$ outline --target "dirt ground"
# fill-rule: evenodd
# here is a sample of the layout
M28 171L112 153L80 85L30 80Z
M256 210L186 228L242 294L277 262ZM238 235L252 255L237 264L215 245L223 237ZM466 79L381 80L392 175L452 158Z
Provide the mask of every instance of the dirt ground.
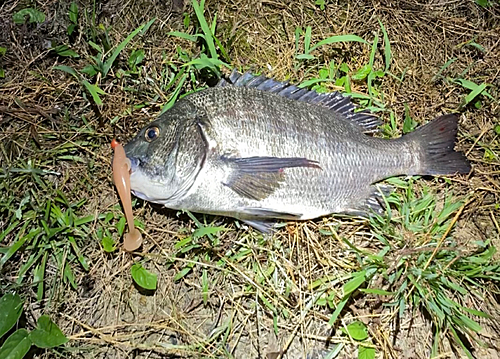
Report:
M367 221L334 217L301 223L289 223L270 239L246 228L239 228L232 219L207 217L207 221L232 229L221 233L217 245L204 240L198 250L179 255L175 244L197 226L188 215L138 201L133 213L144 224L145 242L141 253L105 252L95 234L103 223L97 219L90 224L92 235L78 243L89 264L89 271L72 264L77 289L61 279L56 262L47 262L46 295L40 303L36 299L36 288L28 281L18 289L26 299L26 321L29 328L41 313L48 313L71 340L65 349L33 352L33 357L96 358L326 358L357 358L359 345L341 332L341 328L355 319L366 323L377 358L430 358L434 328L425 313L411 307L398 322L390 306L376 306L370 296L357 295L347 305L334 328L328 325L333 308L315 305L314 281L328 276L341 278L358 269L357 254L342 238L372 254L379 250ZM451 191L455 197L468 199L454 230L455 241L465 248L476 241L489 241L499 249L500 193L500 139L493 129L500 124L500 7L495 0L486 8L471 0L327 1L324 9L313 1L223 1L207 1L205 16L212 19L217 15L217 33L235 68L263 73L270 77L298 83L316 76L323 62L347 63L351 69L358 69L369 61L371 47L351 44L321 47L311 67L296 64L295 28L312 26L312 43L337 34L355 34L371 42L380 29L379 20L386 26L392 49L391 76L385 76L380 86L386 108L394 112L401 129L406 104L414 121L422 124L444 113L460 111L460 126L457 148L465 152L474 167L471 175L422 180L440 194ZM109 29L110 44L118 44L133 30L156 16L157 20L145 36L135 39L122 53L108 78L98 80L105 93L102 106L94 106L73 76L52 69L56 64L82 69L94 53L83 30L67 37L69 0L7 0L0 5L0 46L8 49L0 59L6 77L0 80L0 159L2 168L19 167L29 159L34 166L57 173L48 179L72 201L87 200L79 210L84 215L115 214L112 225L122 212L111 178L111 139L119 137L126 142L158 114L171 95L161 91L167 61L177 58L176 45L195 55L200 51L197 44L167 35L170 30L183 31L184 13L193 14L192 5L181 0L78 1L80 28L89 28L94 11L96 22ZM483 290L484 301L466 297L464 301L492 316L478 319L483 328L477 339L483 344L471 343L476 358L499 358L500 313L498 284ZM459 107L468 90L447 79L464 78L477 83L487 83L492 99L484 98L480 106ZM130 268L137 260L158 276L158 286L155 292L142 291L131 279ZM30 253L27 249L0 272L0 293L13 288L19 266L26 261ZM133 49L145 49L145 58L139 75L119 77L118 70ZM46 21L40 24L13 24L12 15L29 5L46 13ZM436 358L466 358L465 354L443 335ZM81 56L77 58L55 56L50 43L69 43ZM18 183L13 207L33 184L28 180ZM194 265L190 273L177 281L174 277L188 265ZM353 92L367 93L366 83L353 83ZM0 212L0 229L4 231L9 224L5 212ZM374 62L383 67L383 47ZM14 238L9 234L0 245L7 246ZM388 112L380 113L382 121L390 122ZM338 236L324 234L334 227ZM331 352L341 344L337 357ZM340 90L330 82L328 90ZM115 229L111 230L114 239L119 240Z

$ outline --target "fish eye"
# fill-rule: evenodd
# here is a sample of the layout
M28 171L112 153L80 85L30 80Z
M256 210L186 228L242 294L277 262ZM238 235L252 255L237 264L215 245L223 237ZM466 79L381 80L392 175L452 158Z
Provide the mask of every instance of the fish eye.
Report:
M159 135L160 134L160 130L158 127L154 126L149 128L145 131L145 137L146 141L151 142L156 139Z

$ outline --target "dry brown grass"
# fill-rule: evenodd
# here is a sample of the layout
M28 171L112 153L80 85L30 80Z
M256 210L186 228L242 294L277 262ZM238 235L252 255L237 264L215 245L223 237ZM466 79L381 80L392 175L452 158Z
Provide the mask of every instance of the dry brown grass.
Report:
M319 291L311 286L315 280L328 276L339 280L330 290L340 291L346 275L359 269L356 253L341 238L372 254L380 249L366 221L332 218L304 223L290 223L274 237L264 240L254 232L236 228L231 219L212 219L233 229L221 235L219 246L205 242L196 261L192 255L174 256L174 244L196 225L187 217L143 202L134 214L145 223L145 244L141 253L105 253L95 238L89 238L83 250L91 266L89 273L75 266L78 290L60 282L56 264L49 262L47 299L37 304L32 286L18 288L27 298L28 327L41 312L49 312L71 339L70 350L62 352L64 357L107 358L228 357L218 338L227 334L226 349L235 358L322 358L334 342L346 344L339 358L355 358L357 346L337 329L357 318L367 324L379 358L426 358L432 341L431 324L419 311L409 312L398 324L391 309L380 305L374 297L358 295L348 305L335 328L327 326L332 310L312 304ZM88 198L83 211L95 215L116 210L117 198L111 180L109 143L113 137L130 138L138 129L153 119L169 96L159 91L165 60L174 58L176 44L194 53L200 50L188 42L167 36L168 31L182 27L182 4L178 1L97 2L98 21L110 27L111 43L117 44L139 25L157 16L158 20L145 38L136 40L128 49L140 47L146 50L146 64L138 78L106 79L100 83L107 94L100 109L89 105L80 86L67 75L50 68L61 63L81 69L91 51L83 35L74 40L81 59L60 59L47 51L47 40L66 41L68 1L39 0L36 6L47 14L47 22L38 26L14 25L10 19L14 11L24 7L28 1L7 0L0 8L0 45L9 50L0 61L8 76L0 81L0 160L3 166L18 166L21 159L29 159L41 167L62 173L50 180L71 199ZM391 72L397 75L406 74L402 82L386 75L381 86L386 105L402 119L406 102L414 119L421 123L457 109L466 90L434 76L450 58L458 59L441 74L453 78L464 72L467 79L491 84L490 93L498 100L500 84L500 13L498 5L483 10L472 1L356 1L328 3L324 12L311 1L288 2L270 1L208 1L207 18L217 13L220 41L228 46L233 67L263 72L272 77L298 82L316 76L320 66L294 67L295 27L311 25L314 43L331 35L354 33L371 41L381 19L388 31L394 57ZM485 146L500 152L494 125L499 123L500 104L485 100L483 108L462 110L458 148L466 152L475 169L469 176L453 177L450 185L438 179L426 182L439 194L451 188L456 196L470 195L470 201L458 219L454 236L466 252L474 241L490 239L499 248L500 162L484 159ZM485 303L478 303L475 297L463 299L473 307L491 313L494 320L482 320L484 347L476 346L477 358L497 358L499 328L498 287L484 288ZM353 70L367 63L370 49L357 44L321 48L318 63L345 61ZM158 274L158 288L153 294L141 292L132 282L129 269L133 262L146 257L145 267ZM10 289L17 269L26 259L29 253L23 253L3 271L0 285ZM462 357L443 337L440 358ZM62 147L71 143L71 154L82 158L79 162L58 159ZM194 259L197 263L191 274L176 282L173 277ZM207 304L203 302L201 277L205 269L210 283ZM20 183L14 196L22 197L30 182ZM281 312L275 325L267 301ZM484 47L485 53L464 44L473 39ZM80 9L92 10L92 0L79 2ZM354 84L353 91L366 93L365 84ZM334 230L335 236L323 236L319 230ZM56 357L52 352L34 354L41 357ZM0 214L0 230L8 225ZM273 276L262 276L271 267ZM146 104L141 110L133 107L138 104ZM8 236L0 246L10 243Z

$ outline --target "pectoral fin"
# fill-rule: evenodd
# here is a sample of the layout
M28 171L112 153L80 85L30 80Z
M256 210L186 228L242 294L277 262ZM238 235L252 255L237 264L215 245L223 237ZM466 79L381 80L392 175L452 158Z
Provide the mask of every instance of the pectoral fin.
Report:
M266 198L276 190L285 179L285 173L283 169L297 167L305 167L321 169L317 161L307 160L309 159L296 157L290 158L268 157L256 157L236 158L222 157L223 162L230 167L231 174L227 181L224 185L230 188L241 196L255 200L261 200Z

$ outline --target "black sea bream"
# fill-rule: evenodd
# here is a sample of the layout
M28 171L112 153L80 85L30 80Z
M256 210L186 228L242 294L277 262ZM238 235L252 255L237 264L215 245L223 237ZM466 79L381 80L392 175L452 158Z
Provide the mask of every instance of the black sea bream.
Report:
M453 150L457 131L457 115L445 115L400 138L391 140L372 137L365 133L375 132L380 122L368 113L355 113L350 99L338 93L320 94L260 76L233 72L228 82L223 80L218 86L188 95L150 124L125 146L126 155L132 161L131 188L135 195L148 201L162 204L169 208L234 217L242 220L263 231L270 228L273 219L305 220L336 213L368 215L371 210L380 211L381 189L374 184L388 177L399 175L447 175L470 172L470 166L464 155Z

